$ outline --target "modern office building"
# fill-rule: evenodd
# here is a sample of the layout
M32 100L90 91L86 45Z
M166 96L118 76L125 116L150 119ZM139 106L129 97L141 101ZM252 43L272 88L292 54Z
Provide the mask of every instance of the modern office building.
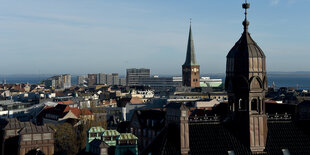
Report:
M126 82L128 86L136 86L140 84L141 83L140 81L147 78L150 78L150 69L140 68L141 69L134 68L130 68L132 69L127 69L126 78Z
M71 86L71 75L69 74L63 74L65 75L61 75L61 78L63 82L63 86L62 87L66 89L66 88L70 88Z
M138 83L140 83L137 85L144 86L149 86L153 88L166 87L174 87L182 85L180 81L174 81L174 78L172 77L162 77L154 76L152 77L140 79Z
M106 77L106 82L104 82L108 85L113 85L113 76L111 74L107 74Z
M88 86L93 86L97 84L97 74L88 74Z
M98 75L97 73L97 84L106 84L107 78L107 74L103 73L99 73Z
M119 77L118 73L112 73L112 85L119 85Z
M119 85L124 86L126 86L126 78L119 78Z
M71 86L71 75L69 74L65 74L63 75L59 75L51 77L44 81L45 86L48 88L63 89L70 88Z
M107 74L103 73L99 73L98 75L97 73L97 82L96 84L113 85L119 85L119 78L118 73Z
M77 76L78 85L81 86L86 84L87 82L87 76L83 75L79 76Z

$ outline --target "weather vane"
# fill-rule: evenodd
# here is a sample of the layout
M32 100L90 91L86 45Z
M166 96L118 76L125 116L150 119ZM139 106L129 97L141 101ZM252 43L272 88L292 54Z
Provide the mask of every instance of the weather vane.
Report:
M245 18L247 18L247 9L251 8L250 7L250 4L246 2L248 1L246 0L245 0L245 4L244 2L242 6L245 10Z
M249 23L247 19L247 9L251 8L250 7L250 5L251 4L247 3L247 0L245 0L245 3L242 4L243 9L245 9L245 19L243 23L245 31L246 30L247 31Z

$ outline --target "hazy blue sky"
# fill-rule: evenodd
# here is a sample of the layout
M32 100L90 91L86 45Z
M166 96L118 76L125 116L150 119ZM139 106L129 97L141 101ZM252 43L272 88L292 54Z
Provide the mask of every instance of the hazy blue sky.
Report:
M126 68L137 67L135 68L145 67L151 69L152 74L180 74L182 65L185 59L189 25L189 18L193 19L192 27L197 60L200 65L202 73L225 73L226 55L241 35L243 29L241 24L244 18L243 11L241 7L242 0L119 0L0 0L0 74L20 74L28 73L41 74L50 73L55 74L66 73L77 74L107 72L105 73L117 72L121 74L125 73ZM310 0L248 0L251 4L248 17L250 24L249 30L253 38L267 55L267 71L310 71Z

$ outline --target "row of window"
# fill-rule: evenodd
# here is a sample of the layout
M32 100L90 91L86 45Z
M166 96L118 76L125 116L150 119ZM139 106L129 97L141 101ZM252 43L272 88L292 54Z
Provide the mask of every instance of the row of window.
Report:
M252 111L254 111L259 112L260 110L260 105L259 103L261 102L260 99L255 98L251 100L250 109ZM247 110L247 103L248 105L247 101L245 101L241 99L239 99L238 104L238 109L241 110Z
M139 137L143 136L144 137L152 138L159 134L159 131L156 132L150 129L145 128L145 130L144 128L141 133L141 130L142 129L132 129L131 131L133 134L138 136Z
M119 145L136 145L137 144L137 140L118 140L117 143Z
M48 140L52 139L52 133L44 133L42 134L28 134L22 135L22 141L26 141L37 140Z

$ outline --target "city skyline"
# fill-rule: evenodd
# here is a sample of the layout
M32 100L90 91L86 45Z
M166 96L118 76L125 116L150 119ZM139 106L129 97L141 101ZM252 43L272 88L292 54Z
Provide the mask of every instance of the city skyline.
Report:
M0 52L5 56L0 63L2 74L59 74L63 73L76 74L98 73L102 72L109 73L115 72L123 74L127 68L150 68L153 74L181 74L181 66L185 60L189 23L189 18L193 19L192 28L197 60L201 67L201 74L220 73L225 73L226 54L241 35L242 31L243 12L240 8L241 1L228 2L198 1L193 2L187 1L158 1L154 2L136 1L127 2L123 1L114 2L102 1L68 1L64 2L58 1L38 1L32 0L27 2L3 1L0 7ZM257 1L249 0L253 7L249 11L248 18L250 22L249 31L254 39L258 43L268 56L267 63L267 71L310 71L309 67L305 63L309 54L309 31L305 28L309 27L310 23L303 18L310 13L306 9L310 4L310 0L269 0Z

